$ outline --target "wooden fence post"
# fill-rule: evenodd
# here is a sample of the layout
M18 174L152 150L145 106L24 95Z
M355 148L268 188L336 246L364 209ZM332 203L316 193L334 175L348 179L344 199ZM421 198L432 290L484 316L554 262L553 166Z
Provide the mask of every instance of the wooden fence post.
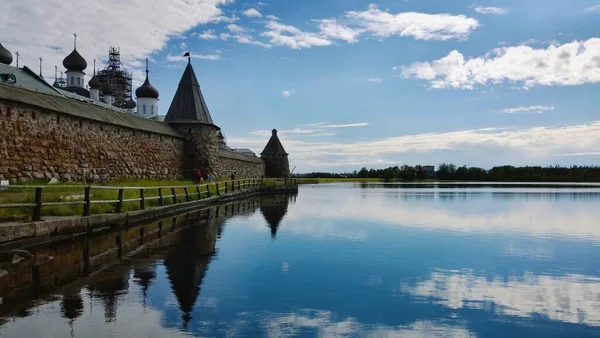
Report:
M116 208L116 213L120 213L122 212L123 194L123 190L121 187L118 192L118 200Z
M35 204L36 204L33 209L32 217L32 221L40 221L41 219L42 198L42 187L36 187L35 190Z
M240 180L238 180L238 190L240 190L241 189L240 184Z
M140 199L139 203L140 209L144 210L145 208L144 190L142 187L140 190Z
M185 187L184 190L186 197L186 201L189 202L190 200L190 198L188 192L187 187Z
M200 190L198 185L196 185L196 188L198 199L199 200L202 198Z
M219 185L217 181L216 186L216 195L219 196L220 194Z
M90 205L91 207L90 198L90 192L91 188L90 186L86 186L85 188L84 197L84 201L83 216L89 216L90 214Z
M225 182L225 192L226 194L229 192L228 189L229 191L228 186L229 186L228 182Z
M175 204L177 204L177 198L175 190L175 188L171 188L171 191L174 205Z
M159 205L162 206L164 205L164 202L162 192L162 188L159 187L158 190L159 201Z
M209 186L208 184L206 185L207 197L211 197L210 188L209 190Z

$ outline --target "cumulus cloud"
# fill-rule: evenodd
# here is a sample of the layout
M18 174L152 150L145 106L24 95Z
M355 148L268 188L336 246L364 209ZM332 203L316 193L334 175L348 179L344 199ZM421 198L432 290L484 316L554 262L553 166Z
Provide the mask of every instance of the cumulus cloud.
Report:
M270 45L254 39L248 32L247 28L234 24L228 24L227 29L232 33L221 33L219 36L220 39L226 41L232 40L238 43L243 44L247 44L259 46L266 48L270 48L272 46Z
M291 96L294 92L289 90L285 90L283 91L282 92L282 96L286 98Z
M201 32L203 33L194 34L198 36L198 38L208 40L212 40L217 39L217 35L216 37L215 32L216 31L213 29L208 30Z
M243 14L244 15L248 17L262 17L262 15L258 10L254 8L250 8L250 9L244 11Z
M472 5L468 7L471 8L475 11L481 14L487 14L504 15L509 13L510 12L510 8L493 7L489 7Z
M292 159L305 168L318 168L337 167L350 169L367 164L373 166L377 165L398 164L397 156L429 158L433 152L438 161L452 161L457 151L471 154L479 154L480 158L484 158L488 166L508 164L520 165L549 163L556 164L557 154L564 154L597 152L600 147L600 121L587 124L540 127L521 129L483 128L445 132L416 134L384 138L376 140L352 142L341 142L333 140L327 142L308 140L295 133L281 132L280 137ZM265 140L270 134L267 130L262 134L254 134L238 137L229 137L228 142L235 146L261 150L264 146ZM577 142L573 142L573 135L577 135ZM321 129L317 125L311 129ZM472 163L477 166L482 163Z
M368 82L377 83L381 83L384 81L380 78L377 78L373 77L371 78L370 79L369 77Z
M466 39L475 28L479 27L479 22L475 19L467 17L463 15L439 14L429 14L413 12L407 12L395 14L380 10L377 6L372 4L366 11L351 11L346 13L346 17L354 24L366 31L378 37L401 36L407 36L412 37L418 40L437 40Z
M5 2L0 13L0 31L12 33L4 35L2 43L13 52L20 51L20 64L36 68L38 57L44 57L45 75L49 78L53 77L53 65L62 65L62 59L72 51L72 33L78 33L77 49L88 62L87 74L92 73L91 64L93 59L106 60L108 46L121 46L121 60L129 67L133 69L136 61L164 48L171 37L180 36L192 28L203 24L236 19L226 17L221 7L233 1L229 0L156 0L151 7L143 0L122 1L116 0L108 0L101 2L90 0L71 1L53 0L42 1L30 0ZM143 71L134 72L134 77L143 77ZM140 27L147 27L151 23L152 29L140 29ZM119 10L108 10L111 8L119 8ZM82 13L94 13L89 16ZM72 15L77 12L83 15Z
M309 48L315 46L328 46L332 44L332 42L317 33L305 32L293 26L284 24L274 21L267 22L267 31L262 33L261 35L270 39L270 44L277 45L286 46L293 49Z
M526 113L542 113L546 111L552 111L556 109L556 107L550 106L522 106L524 107L507 108L499 110L496 111L499 113L507 114Z
M462 15L440 14L429 14L413 12L406 12L394 14L379 9L376 5L371 4L367 10L361 11L348 11L340 18L332 18L313 20L319 26L313 31L305 31L290 25L277 22L276 18L266 17L271 20L266 24L267 30L260 35L269 38L272 45L286 46L293 49L299 49L332 45L336 41L342 41L355 44L360 36L372 36L378 38L387 38L392 36L411 37L418 40L437 40L466 39L473 30L479 27L479 22L475 19Z
M535 49L529 46L504 47L495 49L483 56L467 59L457 50L450 52L446 57L430 62L417 62L408 66L394 67L395 70L401 70L402 77L420 79L429 81L431 88L441 89L448 88L473 89L478 85L499 84L506 82L519 85L526 89L538 86L569 86L600 82L600 38L593 38L583 41L575 41L561 45L551 45L546 48Z

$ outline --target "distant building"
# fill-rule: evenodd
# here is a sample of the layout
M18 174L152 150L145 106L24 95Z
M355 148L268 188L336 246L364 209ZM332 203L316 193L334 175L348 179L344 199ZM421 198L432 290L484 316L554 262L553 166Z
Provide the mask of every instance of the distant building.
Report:
M426 166L422 166L422 167L426 174L426 178L434 178L435 176L435 166L427 165Z
M266 177L285 178L290 177L290 172L288 154L283 147L278 137L276 129L273 129L271 137L261 154L261 158L265 161L265 173Z

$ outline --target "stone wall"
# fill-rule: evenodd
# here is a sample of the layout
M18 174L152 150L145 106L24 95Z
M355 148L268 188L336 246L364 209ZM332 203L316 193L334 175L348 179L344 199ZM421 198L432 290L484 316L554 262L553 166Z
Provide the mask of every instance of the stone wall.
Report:
M171 124L173 129L186 138L183 149L184 155L183 162L184 168L183 170L185 177L191 177L193 171L198 170L205 175L210 172L215 172L217 176L221 176L219 162L219 142L217 138L217 133L218 129L216 126L200 124L175 124Z
M114 123L103 122L101 118L91 119L83 118L70 113L63 113L33 105L25 104L0 98L0 179L23 182L33 180L48 180L56 176L65 181L80 181L86 176L101 175L110 180L133 178L164 179L180 179L183 173L184 143L181 137L155 132L147 129L154 127L149 121L136 121L137 117L130 116L116 117ZM146 130L125 127L125 122L130 124L139 122ZM154 122L158 131L165 128L159 122ZM108 114L124 114L101 109Z
M286 178L290 177L290 172L288 156L286 155L269 155L267 156L262 156L266 166L265 171L265 176L271 178Z
M220 175L230 177L233 173L236 178L256 178L263 177L265 173L265 166L264 161L257 157L248 156L223 149L219 149L220 166L218 171Z

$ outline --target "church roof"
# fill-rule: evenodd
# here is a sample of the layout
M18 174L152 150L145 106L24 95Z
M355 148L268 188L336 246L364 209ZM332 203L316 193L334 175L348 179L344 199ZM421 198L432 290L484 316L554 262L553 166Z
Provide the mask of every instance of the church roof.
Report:
M261 155L271 154L288 155L286 152L277 135L277 131L278 130L274 129L272 131L272 135L270 139L264 149L261 153Z
M4 48L0 42L0 63L7 64L5 65L9 65L12 63L13 59L13 56L5 47Z
M87 67L87 63L85 59L80 55L76 49L74 49L68 56L64 58L63 63L64 68L66 68L68 72L69 71L82 71L86 69Z
M190 62L188 62L180 81L175 95L165 118L165 122L170 123L194 123L212 125L214 124L200 88L196 75Z
M148 74L146 74L146 78L144 83L138 88L136 90L136 97L141 98L151 98L158 99L159 95L159 91L154 87L151 85L149 79Z

